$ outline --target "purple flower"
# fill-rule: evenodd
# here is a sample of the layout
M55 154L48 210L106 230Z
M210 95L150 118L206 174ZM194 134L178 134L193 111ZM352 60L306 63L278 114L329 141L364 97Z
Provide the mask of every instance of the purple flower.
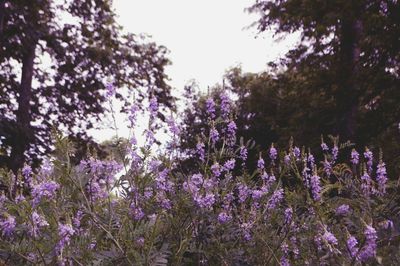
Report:
M282 256L280 261L280 265L283 266L290 266L290 264L288 258L286 256Z
M40 181L40 182L44 180L51 175L52 171L53 171L53 167L49 159L47 158L46 157L43 161L43 163L40 169L40 173L37 177L38 181Z
M80 170L89 175L89 181L87 184L86 188L89 194L91 200L97 200L106 197L108 193L107 189L112 186L115 178L115 174L122 169L122 165L114 161L102 161L92 158L81 162L80 166Z
M192 175L190 182L191 180L191 184L192 183L196 186L198 187L202 185L204 181L203 176L199 173L200 174L196 174Z
M284 223L288 225L291 222L293 214L293 209L290 207L289 207L285 209L284 214L284 218L285 222Z
M158 105L157 98L153 97L152 97L149 102L149 107L150 115L153 119L154 118L157 116L158 110Z
M165 198L165 195L159 194L158 195L157 201L160 203L161 208L165 210L170 210L172 207L172 202L167 198Z
M215 195L211 193L207 193L207 194L203 196L199 195L196 195L194 198L195 202L197 203L200 208L208 209L212 207L215 202Z
M315 160L314 156L310 153L308 156L307 160L310 165L310 167L312 170L315 166Z
M367 163L368 168L368 172L371 172L372 171L373 159L373 154L367 147L366 150L364 153L364 157L368 160Z
M363 175L362 177L361 175L361 181L362 181L361 185L361 189L364 194L364 195L368 197L371 193L372 189L372 182L371 178L368 174L366 170Z
M130 151L130 155L132 159L131 164L132 168L134 169L139 167L142 161L142 159L137 152L136 149L134 149Z
M320 194L321 190L320 181L320 177L315 173L311 176L310 180L310 184L311 188L312 197L315 201L319 201L321 200L321 196Z
M375 257L376 253L377 244L376 243L377 237L377 233L375 229L370 225L367 225L365 231L364 229L364 234L366 239L364 247L362 249L359 254L361 261L365 262L370 258Z
M29 233L32 237L36 238L38 235L40 229L44 227L49 226L48 222L46 221L44 217L40 215L35 211L34 211L31 216L31 222L29 225Z
M224 196L223 201L223 208L225 209L229 209L229 205L231 204L234 199L233 193L231 192L229 193L228 193Z
M38 255L32 252L27 254L27 259L28 257L29 261L35 264L38 264Z
M287 243L286 242L285 240L281 245L281 249L284 254L287 255L289 252L289 247Z
M252 224L250 223L242 223L240 226L240 227L242 230L243 236L246 241L250 241L252 238L251 232L252 226Z
M339 150L337 146L338 145L334 145L333 149L332 150L332 156L334 162L338 157Z
M31 184L32 169L29 165L25 165L22 170L22 174L24 178L24 181L29 187Z
M332 167L330 162L326 159L325 160L323 163L324 172L325 172L327 176L330 176L332 173Z
M25 197L21 194L20 194L16 196L15 201L17 204L25 200Z
M338 241L336 237L330 232L326 230L323 236L322 236L323 238L328 244L333 245L337 245L338 243Z
M248 152L246 148L247 147L241 146L240 151L240 158L244 161L246 161L248 154Z
M221 116L225 119L227 119L229 117L230 109L230 101L228 96L225 92L221 92L220 94L221 106L220 104L221 112Z
M328 151L329 149L329 148L326 143L322 142L321 145L322 150L324 151Z
M196 146L196 153L199 157L200 160L203 161L205 160L205 146L203 142L198 142Z
M214 189L217 185L217 180L207 179L203 182L203 186L206 191L210 191Z
M210 130L210 137L212 144L216 145L215 144L219 139L219 134L218 130L214 127Z
M297 160L300 159L301 152L299 148L296 146L293 151L294 155Z
M143 218L145 214L144 213L141 207L136 204L133 201L130 206L130 211L133 218L133 219L137 221Z
M71 220L73 220L73 225L77 231L79 231L81 223L81 220L83 216L83 212L80 210L78 210L75 217Z
M138 105L134 104L133 104L130 109L129 115L128 118L130 122L132 127L136 124L137 116L137 112L138 114L139 109Z
M359 162L359 154L354 148L351 153L351 162L355 165L357 165Z
M291 236L293 237L290 237L291 247L292 245L292 251L294 255L294 258L297 259L298 259L300 253L297 243L297 238L295 236Z
M275 209L277 206L282 200L284 196L284 192L282 188L280 188L275 191L269 200L266 207L269 210Z
M225 212L221 212L220 214L219 212L218 218L218 222L222 224L226 223L227 222L231 219L231 216L229 215Z
M144 131L146 142L147 147L151 147L155 142L156 140L154 134L155 133L151 130L148 129L144 130Z
M145 241L144 237L141 237L137 238L135 242L138 246L142 247L143 246Z
M215 177L219 177L221 174L221 165L220 167L219 163L215 162L217 163L215 163L211 166L211 170L214 176Z
M168 123L169 130L172 134L174 136L178 136L180 133L180 129L174 118L173 119L172 114L167 120L167 125Z
M112 83L108 83L107 85L106 83L106 96L109 97L113 97L115 93L116 90Z
M263 190L255 189L253 190L251 191L253 192L251 192L253 200L258 201L261 199L264 194L265 194Z
M381 161L378 165L377 168L376 177L378 185L378 194L382 196L383 195L386 193L386 184L388 179L387 178L387 174L385 165L386 164Z
M156 159L152 159L149 163L149 170L152 172L157 172L158 169L162 163L161 161Z
M62 253L61 252L64 248L70 244L71 238L74 235L75 231L72 227L72 225L59 223L58 231L59 239L60 237L59 241L56 246L56 249L58 253Z
M7 198L3 193L1 193L0 198L0 209L1 209L3 205Z
M272 172L271 175L268 175L265 171L261 177L264 183L265 183L265 188L263 188L267 191L268 191L272 184L276 181L276 177L275 177Z
M135 135L133 134L129 141L129 142L131 145L132 152L134 151L136 147L135 147L137 144L137 140Z
M100 199L103 199L107 197L107 193L103 188L104 186L105 185L100 183L104 183L104 180L99 180L96 178L92 178L89 183L87 189L88 192L90 196L90 200L92 201L96 201Z
M380 223L381 227L385 229L393 228L394 226L393 221L391 220L384 220L384 221Z
M367 242L376 241L377 239L377 233L373 226L371 225L367 225L364 231L364 232Z
M261 154L257 162L257 168L261 171L263 171L265 167L265 163L262 157L261 158Z
M237 188L238 188L238 192L239 202L242 203L246 200L249 195L251 191L245 184L239 184Z
M284 162L286 166L290 166L291 160L289 153L288 155L287 153L284 157Z
M323 245L322 244L322 238L320 234L319 234L314 237L314 241L317 246L317 248L319 251L322 250Z
M168 180L168 175L169 171L168 169L164 169L159 173L155 179L156 183L156 187L158 190L159 191L166 192L170 192L173 190L173 186L172 182Z
M281 260L280 265L283 266L289 266L290 264L288 258L287 260L287 256L289 253L289 247L285 240L281 245L281 249L283 254L284 254L281 258Z
M357 248L358 242L357 240L354 236L350 236L347 240L346 242L347 246L348 249L352 258L354 258L356 257L359 250L358 246Z
M273 161L277 159L277 151L273 144L272 144L270 149L269 152L270 159Z
M33 201L33 205L35 206L40 202L42 198L46 198L50 200L54 199L56 192L59 188L59 184L53 181L47 181L34 186L32 192Z
M231 159L227 161L226 161L223 167L224 171L228 172L234 169L235 165L235 161L236 163L235 159Z
M189 180L184 182L183 185L184 190L189 192L191 193L195 193L199 191L204 181L203 176L200 174L194 174Z
M347 215L350 211L350 206L346 204L342 204L344 205L341 205L337 208L335 213L337 214L335 215L343 216Z
M228 123L227 128L227 132L229 136L235 136L236 134L237 127L235 122L232 120Z
M309 172L310 171L310 167L309 169L305 164L305 166L302 171L302 174L303 182L306 188L310 188L310 182L311 176Z
M215 103L213 99L213 97L212 99L211 97L206 100L206 105L207 113L211 119L214 119L215 117Z
M92 242L88 245L88 249L90 250L94 250L94 249L96 246L97 245L96 240L92 240Z
M2 232L2 236L7 237L12 236L16 226L16 221L14 216L10 215L7 215L9 216L5 219L0 220L0 229Z
M236 137L236 132L237 128L236 124L233 120L229 122L227 126L227 141L229 145L233 145L235 143Z
M153 195L153 188L149 187L146 187L143 194L144 198L144 199L149 200Z

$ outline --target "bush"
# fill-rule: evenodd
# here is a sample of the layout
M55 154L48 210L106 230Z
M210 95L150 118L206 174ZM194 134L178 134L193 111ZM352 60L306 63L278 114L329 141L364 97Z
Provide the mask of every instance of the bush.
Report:
M172 119L167 120L173 137L166 154L154 150L154 122L157 106L155 102L150 103L150 126L146 133L147 143L139 149L133 137L123 164L110 160L101 161L93 157L74 165L69 160L74 151L68 139L57 136L57 151L36 173L27 165L17 177L3 169L0 180L7 188L0 198L0 257L5 264L18 265L36 264L107 265L113 263L124 265L350 265L372 264L395 265L400 264L399 247L399 188L396 182L387 178L382 155L376 156L367 148L361 155L355 150L345 155L335 140L332 148L322 142L323 157L320 162L306 148L300 149L291 142L286 150L279 151L274 145L259 158L255 171L250 172L246 167L247 153L251 145L236 137L236 126L229 113L229 100L222 98L221 116L215 118L214 107L208 110L210 128L198 140L197 148L180 154L175 148L179 129ZM179 159L195 157L196 167L183 168ZM19 179L17 193L13 195L15 178ZM136 114L131 114L131 122L136 124ZM340 162L339 158L349 158L349 163Z

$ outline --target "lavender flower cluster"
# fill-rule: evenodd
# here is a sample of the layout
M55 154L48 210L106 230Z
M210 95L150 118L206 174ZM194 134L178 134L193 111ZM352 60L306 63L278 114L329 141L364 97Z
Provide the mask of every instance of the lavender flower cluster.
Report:
M389 179L382 155L376 156L367 148L364 153L355 149L345 152L336 140L331 147L323 141L321 145L323 156L319 158L306 149L294 146L292 142L286 150L275 143L259 152L256 162L249 160L253 148L237 138L238 133L229 95L222 93L204 101L208 125L197 138L194 146L180 156L170 156L174 151L168 150L167 154L152 149L152 144L139 148L136 139L130 139L124 167L115 161L102 161L93 156L72 167L62 156L53 158L53 163L47 162L37 171L26 165L19 175L27 185L15 195L4 193L0 195L0 259L5 253L12 264L108 264L115 262L128 265L167 264L174 265L206 263L210 265L280 265L338 265L392 263L397 257L383 257L393 249L388 243L395 239L398 228L394 203L399 199L398 192ZM148 132L155 139L157 134L154 124L159 111L158 101L151 97L149 105L150 122ZM182 129L172 117L166 120L170 134L176 140ZM132 126L136 124L138 108L133 105L131 117ZM188 156L195 162L191 168L184 163ZM344 165L339 154L348 156L349 162Z

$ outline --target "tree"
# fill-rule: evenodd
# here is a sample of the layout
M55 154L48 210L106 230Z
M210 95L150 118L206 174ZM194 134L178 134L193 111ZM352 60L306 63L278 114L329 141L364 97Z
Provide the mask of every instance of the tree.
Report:
M329 101L323 96L313 94L307 95L301 90L302 76L295 71L284 71L271 67L268 72L252 73L244 73L240 67L229 69L224 76L224 83L222 87L218 85L212 87L208 94L202 94L189 98L189 102L194 106L188 106L183 115L183 129L181 135L181 150L196 149L197 137L208 133L200 131L209 124L206 103L207 98L213 98L218 107L220 103L220 92L228 93L234 99L231 103L234 113L232 117L237 125L237 135L243 137L244 144L249 140L257 145L248 151L248 160L247 165L248 169L255 169L260 152L266 154L272 142L280 149L288 146L290 140L293 136L296 145L301 146L307 144L314 150L320 146L320 134L327 135L331 133L332 124L326 123L325 118L317 110L327 107ZM216 121L220 120L220 109L216 107ZM191 167L197 167L190 165L191 157L186 163ZM315 124L321 124L325 127L315 127ZM218 128L221 133L224 129Z
M253 73L244 73L241 68L231 68L224 76L224 86L215 86L206 94L192 94L196 97L189 97L191 103L185 111L183 117L183 128L181 136L181 150L196 150L197 137L208 133L200 131L209 123L207 114L206 99L212 97L216 103L216 120L219 121L219 95L222 90L233 97L232 106L235 114L233 118L237 126L237 135L242 136L245 143L249 140L253 141L257 145L248 151L248 157L247 166L249 170L256 167L260 152L266 155L272 142L280 150L288 146L292 137L295 145L301 149L306 144L318 157L320 151L321 135L325 136L325 141L330 145L329 136L334 136L336 108L335 98L324 89L330 86L329 71L321 71L313 74L320 76L311 79L312 69L301 71L295 68L283 69L278 65L270 64L270 68L267 72ZM375 115L368 120L358 120L357 127L366 129L359 133L359 139L365 138L365 143L346 144L342 146L339 156L348 156L353 146L362 152L365 144L375 152L377 161L380 147L383 151L384 160L395 177L399 172L399 163L398 142L399 132L397 127L393 130L389 128L377 134L376 127L382 114L366 109ZM184 166L195 170L197 166L192 164L193 159L189 155ZM385 115L389 114L390 110L386 105L381 108L387 108ZM341 144L346 142L339 138ZM395 118L389 117L393 122Z
M164 70L169 61L165 56L166 49L146 40L143 36L122 33L122 28L116 23L111 0L78 1L72 0L59 1L53 0L22 0L12 1L0 0L0 136L7 152L1 158L1 164L15 171L20 168L28 157L34 162L38 161L39 157L51 150L51 127L61 129L70 136L82 140L89 139L85 131L94 126L106 109L104 103L108 101L107 84L117 89L116 97L126 102L128 101L127 93L121 93L120 88L128 88L136 94L135 99L141 102L147 97L156 97L161 105L168 108L173 107L173 101Z
M260 14L259 19L256 23L260 31L271 29L277 34L287 34L297 31L301 31L301 41L298 46L289 52L279 65L283 68L301 75L300 86L302 95L321 95L326 99L327 107L318 110L320 116L325 116L327 124L333 122L332 133L341 135L343 140L351 140L363 145L378 138L388 130L397 130L397 122L400 112L399 106L394 104L394 99L400 99L400 93L398 89L400 83L399 69L400 37L400 4L396 1L367 1L359 0L345 1L341 0L327 1L292 0L274 1L265 1L257 0L248 11ZM326 127L326 123L317 126Z

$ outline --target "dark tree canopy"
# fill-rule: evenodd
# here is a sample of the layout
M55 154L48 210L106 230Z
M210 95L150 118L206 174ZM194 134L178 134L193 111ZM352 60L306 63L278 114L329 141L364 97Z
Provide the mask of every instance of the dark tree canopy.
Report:
M104 104L109 100L106 94L108 82L118 90L116 96L127 102L126 93L122 93L119 89L126 88L136 93L136 99L140 101L151 95L155 96L161 105L168 108L173 107L173 99L170 94L170 88L166 83L165 67L170 61L165 57L166 49L153 43L145 41L145 37L122 33L122 28L116 23L111 1L105 0L78 1L74 0L22 0L12 1L0 0L0 137L5 148L0 163L14 170L20 168L27 156L34 161L41 155L51 150L51 131L52 127L62 130L69 135L79 139L89 139L85 131L94 126L106 109Z
M277 34L287 34L297 31L301 32L301 41L297 47L290 51L278 65L300 77L297 82L299 96L304 97L319 98L319 103L325 104L317 111L306 115L324 117L325 123L315 124L323 129L330 125L332 133L341 135L343 140L349 139L358 143L364 144L389 130L397 130L397 125L400 109L396 103L400 96L400 78L399 74L400 48L400 3L396 1L334 0L336 1L297 0L265 1L257 0L249 10L260 15L256 24L261 32L271 29ZM310 108L313 101L303 107L305 111Z

